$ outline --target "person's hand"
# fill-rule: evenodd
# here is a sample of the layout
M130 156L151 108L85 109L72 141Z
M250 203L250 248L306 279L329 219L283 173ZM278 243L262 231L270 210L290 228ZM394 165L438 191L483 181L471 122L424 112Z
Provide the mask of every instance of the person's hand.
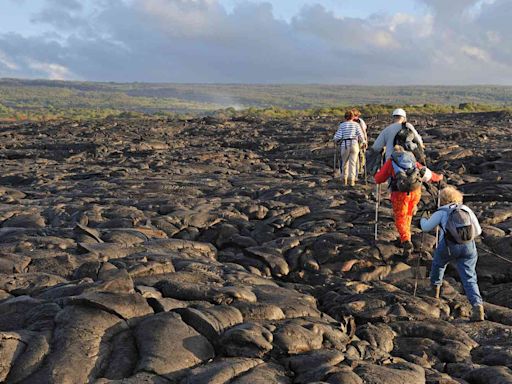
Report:
M422 219L430 216L431 212L427 209L424 209L421 213L421 217Z
M441 179L438 181L438 185L440 189L442 189L448 186L448 184L445 178L444 179L444 175L441 175Z

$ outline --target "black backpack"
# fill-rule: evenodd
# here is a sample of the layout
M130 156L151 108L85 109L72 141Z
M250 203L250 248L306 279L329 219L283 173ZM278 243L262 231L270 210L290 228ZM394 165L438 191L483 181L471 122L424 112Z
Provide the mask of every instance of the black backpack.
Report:
M453 243L462 244L466 243L475 239L476 235L476 229L471 219L469 208L465 207L460 204L454 204L448 208L442 209L448 213L448 219L446 225L442 229L445 234L445 238Z
M366 158L366 163L367 171L370 175L374 175L379 169L382 165L383 159L383 155L382 151L376 151L371 147L370 147L366 150L365 154Z
M395 175L391 179L391 188L393 191L410 192L422 186L422 178L424 174L424 169L420 170L416 165L416 157L410 152L394 152L391 157L391 159Z
M393 144L403 147L405 151L412 152L416 158L421 163L425 165L425 156L424 152L422 148L416 141L416 137L412 129L408 126L407 122L403 122L401 129L397 133L394 138Z

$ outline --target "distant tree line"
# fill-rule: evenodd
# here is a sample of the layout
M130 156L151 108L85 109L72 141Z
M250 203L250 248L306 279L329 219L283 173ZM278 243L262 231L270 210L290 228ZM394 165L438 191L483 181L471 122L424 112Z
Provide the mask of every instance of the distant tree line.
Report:
M345 109L355 105L366 115L386 114L397 106L406 106L409 111L415 113L458 113L482 111L512 110L512 87L497 86L439 87L430 86L382 87L309 85L273 85L159 84L132 83L128 84L37 80L0 79L0 120L47 120L68 118L73 119L94 119L112 116L128 118L147 116L189 116L211 114L230 116L246 115L273 118L283 118L297 116L343 116Z

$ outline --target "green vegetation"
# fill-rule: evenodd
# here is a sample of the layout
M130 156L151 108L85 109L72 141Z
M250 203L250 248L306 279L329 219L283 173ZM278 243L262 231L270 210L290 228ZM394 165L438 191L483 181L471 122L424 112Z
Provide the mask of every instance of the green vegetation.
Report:
M409 112L426 113L449 113L503 110L512 110L512 87L496 86L470 86L464 87L430 86L378 87L314 85L253 85L171 84L70 82L43 80L0 79L0 119L10 119L14 120L33 119L39 120L64 118L89 119L111 116L136 117L144 115L165 116L180 114L194 115L216 113L229 116L240 115L255 115L273 118L296 116L342 116L345 109L351 106L358 106L365 115L387 113L397 106L406 106Z
M395 108L402 107L406 109L409 114L425 114L486 112L501 111L512 112L512 105L481 104L471 103L464 103L456 106L437 104L411 105L406 104L384 105L373 104L361 105L350 105L328 108L318 108L299 110L293 110L274 107L261 109L253 108L249 108L245 110L239 111L232 109L228 109L216 112L219 114L227 116L244 116L274 118L305 117L316 117L333 116L342 118L347 110L353 108L357 108L362 112L363 116L390 115Z

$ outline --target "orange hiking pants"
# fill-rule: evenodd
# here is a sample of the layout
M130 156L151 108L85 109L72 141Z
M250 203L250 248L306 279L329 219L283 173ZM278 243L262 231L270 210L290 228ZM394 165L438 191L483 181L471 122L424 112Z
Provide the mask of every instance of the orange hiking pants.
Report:
M414 211L421 198L421 187L411 192L391 192L391 201L394 214L395 224L400 236L400 242L411 241L411 224Z

